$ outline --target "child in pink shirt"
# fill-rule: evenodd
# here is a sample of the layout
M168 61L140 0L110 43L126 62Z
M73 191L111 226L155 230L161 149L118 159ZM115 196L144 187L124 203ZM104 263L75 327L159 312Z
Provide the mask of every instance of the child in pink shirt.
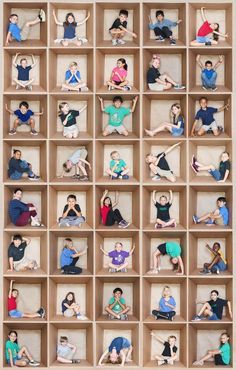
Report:
M127 91L127 90L131 90L131 88L129 85L128 87L127 74L128 67L125 59L123 58L121 58L117 60L117 66L114 68L113 69L109 81L107 81L107 85L109 90L116 89Z

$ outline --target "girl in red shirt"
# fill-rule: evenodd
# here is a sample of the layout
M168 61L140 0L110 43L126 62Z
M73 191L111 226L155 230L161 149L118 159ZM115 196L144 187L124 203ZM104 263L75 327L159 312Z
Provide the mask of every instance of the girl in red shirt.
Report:
M119 194L117 191L115 194L115 201L113 204L111 199L108 195L109 190L105 190L100 201L100 211L102 222L103 225L108 226L113 226L117 221L119 229L120 228L126 228L131 224L126 221L123 218L119 210L118 209L114 209L115 207L118 203L118 198Z

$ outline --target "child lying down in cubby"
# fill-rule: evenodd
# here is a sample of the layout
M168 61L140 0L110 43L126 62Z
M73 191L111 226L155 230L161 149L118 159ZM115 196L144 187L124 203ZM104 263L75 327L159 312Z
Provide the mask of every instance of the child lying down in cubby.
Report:
M115 46L119 45L123 45L126 43L123 39L127 33L128 34L132 35L135 38L137 38L137 34L128 29L127 28L128 11L124 9L122 9L121 11L120 9L119 15L113 23L109 30L110 33L112 37L112 45Z
M123 337L117 337L112 340L112 341L109 347L105 350L100 359L98 365L101 366L103 365L105 359L107 358L106 363L119 364L123 367L125 363L132 362L131 356L133 349L133 348L129 340Z
M80 360L79 359L75 359L73 358L75 354L77 349L75 345L70 343L67 336L60 336L60 340L57 346L57 361L61 363L70 364L79 364L80 362Z
M33 53L31 56L32 60L32 64L28 66L28 63L27 58L24 57L20 59L20 64L17 64L17 60L20 54L21 53L16 53L16 54L13 60L13 66L17 69L18 73L18 74L17 78L14 78L14 82L16 83L16 90L22 89L22 88L27 90L32 91L32 84L34 80L35 79L29 77L30 70L34 68L36 64L36 63Z
M203 275L211 274L221 274L219 273L227 270L227 261L226 261L224 256L219 242L214 242L212 249L207 243L205 246L208 250L210 253L212 257L211 262L208 262L204 263L203 268L199 273Z
M126 302L122 295L123 295L123 290L118 287L113 290L113 295L109 301L108 305L105 308L105 310L108 314L108 318L112 320L128 320L128 315L126 314L130 311L130 307L126 305Z
M163 195L159 198L159 203L156 199L156 190L154 190L152 194L152 201L155 206L157 209L157 215L156 219L155 228L158 229L168 227L176 227L177 225L176 221L174 218L170 218L169 208L172 206L173 196L172 190L169 190L169 199L168 201L167 196Z
M70 63L69 68L66 72L65 75L65 83L62 84L61 90L64 91L71 91L82 92L86 92L89 90L85 82L82 81L80 71L78 70L78 66L77 62L74 61Z
M81 274L82 272L82 268L78 266L76 266L76 264L81 256L85 255L87 252L88 247L87 247L83 250L79 252L77 250L73 245L72 239L70 238L65 238L64 242L64 246L61 252L60 259L61 272L64 274L68 275Z
M58 116L60 117L63 127L63 135L64 137L69 139L76 138L79 136L79 129L77 124L76 123L76 117L78 117L87 107L87 105L85 105L79 110L70 109L69 103L65 102L61 102L59 105L59 109Z
M229 175L230 171L230 166L229 153L225 150L221 155L221 160L219 164L219 169L217 169L214 165L210 164L206 165L201 163L197 161L197 158L193 154L192 159L190 165L195 173L198 173L202 171L208 171L213 178L219 183L225 183Z
M86 158L88 153L86 149L84 148L80 148L82 149L78 149L72 153L72 155L68 158L66 162L63 163L62 168L63 166L63 171L60 176L57 177L62 178L63 178L65 174L65 173L69 173L72 169L74 166L75 172L75 174L71 177L73 178L82 181L87 181L89 180L85 165L88 165L89 170L91 170L91 164L84 158ZM79 174L80 170L82 173L82 175Z
M173 319L176 314L175 310L176 308L176 303L174 298L171 294L171 290L169 286L165 285L163 289L161 298L159 301L157 311L156 309L152 311L152 315L154 316L156 320L161 319L172 321L173 321Z
M127 166L126 162L122 159L121 160L119 152L115 150L110 153L111 161L110 160L110 165L108 169L106 169L107 174L110 176L112 180L117 179L125 179L123 180L129 179L129 174L128 176L129 169Z
M161 268L160 259L161 261L161 256L167 255L170 256L170 261L173 265L174 271L175 271L177 275L183 275L184 273L184 268L183 261L181 257L182 249L181 251L181 246L176 242L170 241L172 242L166 242L162 244L160 244L154 252L152 257L153 261L153 268L147 273L152 274L157 274L160 272Z
M17 149L13 149L13 155L9 161L8 166L8 175L11 180L17 180L21 179L25 172L26 175L27 173L27 178L32 181L35 181L40 179L40 177L35 174L32 169L32 165L28 162L24 160L21 159L21 151Z
M64 226L69 227L74 226L81 227L82 223L86 222L85 221L85 217L83 216L82 215L80 207L78 203L77 204L77 199L75 195L74 194L70 194L67 198L67 203L64 208L63 212L62 217L60 217L58 222L60 226Z
M8 334L8 339L5 344L5 348L6 360L7 364L11 367L23 367L30 366L35 367L40 366L40 362L35 361L33 357L25 346L20 346L18 343L18 335L16 331L14 330L10 330Z
M78 303L76 303L75 296L76 295L72 292L68 292L66 295L65 299L62 301L61 305L62 309L62 313L64 317L69 318L75 316L76 316L78 320L86 320L87 318L86 316L82 315L80 311L80 307Z
M115 199L114 203L108 195L109 191L105 190L101 198L100 203L100 211L102 222L103 225L108 226L112 226L118 223L118 227L121 228L126 228L131 224L125 220L118 209L114 209L118 203L119 201L119 193L117 190L115 193Z
M157 360L157 365L163 365L167 364L174 365L174 361L178 360L177 359L177 352L178 348L176 347L176 343L177 339L174 335L170 335L167 340L167 341L164 340L158 336L152 331L150 334L151 334L151 336L164 345L164 349L161 355L155 355L155 359Z
M121 58L117 60L117 66L113 68L110 78L107 82L106 84L108 87L108 91L115 89L126 91L132 90L131 89L131 87L128 82L127 78L128 70L128 66L125 59Z
M198 215L193 215L193 221L195 224L204 223L209 226L214 225L223 226L227 226L229 222L229 212L227 207L226 206L227 201L225 197L219 197L217 200L217 209L204 215L200 217L196 216Z
M12 241L8 248L8 255L9 267L8 271L11 272L16 271L20 271L35 270L39 267L38 266L36 261L25 256L25 251L31 241L29 238L23 237L19 234L15 234L12 239Z
M135 245L134 244L129 252L123 250L123 244L120 242L115 242L115 247L113 251L107 252L103 249L102 245L100 245L100 249L104 255L109 257L113 259L112 260L109 264L109 272L127 272L127 269L128 263L125 259L132 255L135 249Z

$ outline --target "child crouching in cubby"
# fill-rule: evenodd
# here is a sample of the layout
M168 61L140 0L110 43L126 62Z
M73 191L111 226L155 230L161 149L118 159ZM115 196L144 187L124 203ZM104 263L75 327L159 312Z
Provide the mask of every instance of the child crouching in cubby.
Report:
M87 247L82 251L78 252L76 248L73 245L72 239L67 237L64 241L64 246L61 252L60 259L61 272L63 272L63 274L72 274L70 275L78 274L82 273L82 268L76 266L76 264L81 256L85 255L87 252Z
M169 209L172 206L173 196L172 190L169 190L169 201L165 195L162 195L159 199L159 203L156 199L156 190L154 190L152 194L152 201L153 203L157 209L157 214L155 226L156 229L168 227L176 227L177 225L176 220L170 217Z
M80 227L85 221L85 217L83 216L82 215L80 207L78 203L77 204L77 199L75 195L74 194L70 194L67 198L67 203L64 208L63 212L62 217L59 218L59 226L65 226L67 227L76 226Z
M70 109L69 105L67 102L63 102L59 104L59 109L58 116L60 117L63 127L63 135L64 137L69 139L76 138L79 136L79 129L76 123L76 117L78 117L87 107L87 105L84 105L80 110L76 110Z
M68 337L66 336L60 336L60 342L57 346L57 361L61 363L70 364L79 364L80 362L80 360L79 359L75 359L73 358L77 349L76 346L70 343L69 344Z
M16 54L13 60L13 66L17 69L18 73L18 74L17 78L13 79L16 84L16 90L23 88L27 90L32 91L32 84L34 80L35 79L29 78L29 74L30 70L34 68L36 64L36 63L33 53L31 56L32 60L32 64L28 66L28 62L25 57L20 59L20 64L17 64L17 60L20 53L16 53Z
M30 366L35 367L40 366L40 362L35 361L33 357L25 346L20 347L18 343L18 335L16 331L15 330L11 330L8 334L8 339L5 344L5 350L6 360L7 364L11 367L23 367Z
M135 249L135 245L133 245L130 251L131 252L124 251L123 248L123 244L120 242L115 242L115 247L113 251L107 252L103 249L102 245L100 245L100 249L104 255L109 257L113 259L112 260L109 264L109 272L127 272L127 269L128 263L125 259L132 255Z
M170 256L170 261L173 265L174 271L175 271L177 275L183 275L184 273L184 266L183 261L181 257L182 250L180 245L176 242L165 242L167 243L160 244L157 248L157 249L153 254L153 268L147 273L152 274L158 274L161 269L160 261L160 257L166 255Z
M164 340L158 336L152 331L151 334L151 336L164 345L164 349L161 355L155 355L155 359L157 360L157 365L166 365L164 364L174 365L174 361L178 360L177 359L177 353L178 347L177 349L176 344L177 338L173 335L169 336L166 342L165 340Z
M119 200L119 193L117 190L115 193L115 199L114 203L108 195L109 191L105 190L101 198L100 203L100 210L102 222L103 225L108 226L112 226L116 223L118 223L118 227L121 228L126 228L131 224L125 220L118 209L114 209L117 204L118 204Z
M109 81L107 81L106 85L108 86L108 90L118 89L119 90L127 91L131 90L131 86L129 85L128 84L127 76L128 66L125 59L121 58L117 60L117 66L113 68Z
M125 363L132 362L131 357L131 353L132 355L133 348L129 340L123 337L117 337L112 340L112 341L109 347L105 350L100 359L98 365L101 366L103 365L105 358L107 358L107 363L118 364L123 367Z
M229 153L225 151L224 151L221 156L221 160L219 164L219 170L218 168L217 170L215 166L211 164L207 165L202 164L196 160L198 159L193 155L192 158L190 165L195 173L198 173L202 171L208 171L213 178L219 183L225 183L229 175L230 171L230 166Z
M209 226L210 225L227 226L229 222L229 212L227 207L226 206L227 202L225 197L219 197L217 200L217 209L204 215L200 217L196 216L198 215L193 215L193 221L195 224L204 223Z
M154 310L153 309L152 314L156 319L156 320L161 319L170 320L168 321L173 321L173 319L176 314L175 310L176 308L176 303L174 298L171 294L171 291L169 286L164 286L162 293L162 297L159 302L158 306L158 310Z
M13 149L13 157L9 160L8 169L8 175L11 180L17 180L21 179L24 174L25 173L26 173L29 180L34 181L38 180L41 178L35 174L32 170L32 165L28 162L24 160L21 159L21 151L17 149Z
M63 171L59 178L63 178L65 173L69 173L72 169L74 166L75 170L75 174L71 177L73 178L82 181L87 181L89 180L85 165L88 165L89 170L91 170L91 166L89 162L84 158L86 158L88 153L86 149L82 148L83 149L78 149L68 158L66 162L63 163ZM77 170L82 172L83 175L80 175L77 171Z
M204 275L213 273L214 274L219 274L219 273L227 270L227 261L226 261L224 256L219 242L214 242L212 249L207 243L206 246L205 246L211 254L212 255L212 259L210 263L208 262L204 263L203 268L199 273Z
M127 166L126 162L122 159L121 160L120 155L118 151L112 151L110 154L111 159L109 168L106 171L109 176L111 176L111 179L125 179L123 180L129 179L129 174L128 176L129 169Z
M216 70L223 62L223 56L219 54L218 60L214 65L214 67L212 61L208 60L205 62L205 66L204 67L201 61L201 57L199 53L196 58L197 63L201 70L202 89L206 90L211 89L209 90L216 91L217 89L216 84L217 74Z
M226 333L222 333L220 339L220 344L218 348L219 349L208 350L206 355L199 360L194 362L193 365L196 366L203 366L206 361L211 360L213 359L215 365L226 366L230 364L231 360L231 347L229 342L230 340L230 336Z
M114 320L114 319L121 320L128 320L128 315L126 314L130 311L130 307L126 305L125 299L122 297L123 293L122 289L118 287L113 290L113 296L109 301L108 306L105 307L105 310L108 314L109 319Z
M112 45L115 46L120 45L124 45L125 43L125 41L123 39L126 34L130 34L131 35L135 38L137 38L137 37L136 33L132 32L131 30L127 29L127 25L128 11L124 9L121 9L119 13L119 17L115 20L109 30L110 33L112 37Z
M78 71L78 66L77 62L71 62L68 69L65 74L65 83L62 84L62 86L61 90L63 91L67 91L86 92L89 90L87 86L86 87L86 83L81 80L81 75L79 69Z
M82 315L80 311L80 307L78 303L76 303L75 296L76 295L72 292L68 292L65 298L61 303L62 311L63 316L67 318L72 318L70 317L76 316L78 320L86 320L87 318L83 315Z

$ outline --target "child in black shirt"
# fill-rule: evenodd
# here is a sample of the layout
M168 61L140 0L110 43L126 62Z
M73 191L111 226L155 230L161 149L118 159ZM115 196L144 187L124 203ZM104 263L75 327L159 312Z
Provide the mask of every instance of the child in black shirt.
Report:
M86 222L85 221L85 217L83 216L82 215L80 207L78 203L76 203L77 200L75 195L74 194L70 194L67 198L67 203L64 208L62 217L59 218L59 226L64 226L68 227L72 226L76 226L80 227L82 223Z
M125 44L125 41L123 39L126 33L130 34L135 38L137 38L137 35L133 32L132 31L127 29L127 25L128 11L123 9L119 11L119 17L115 20L109 30L110 33L112 37L112 45L114 46L121 45Z
M217 168L212 164L206 165L199 163L196 158L193 154L192 159L190 164L194 172L197 173L201 171L208 171L213 178L218 182L220 182L224 183L227 179L229 175L230 171L230 168L229 153L225 151L221 155L221 160L219 164L219 169L215 169Z
M76 117L78 117L87 107L87 105L84 105L80 110L76 110L70 109L69 105L67 102L63 102L59 104L59 111L58 116L60 117L63 127L63 136L70 139L73 138L77 138L79 134L79 129L76 122Z
M163 195L159 198L159 202L156 201L156 190L154 190L152 195L152 199L153 203L157 209L157 216L155 226L156 229L167 227L177 227L176 220L172 218L170 218L169 209L171 207L173 199L173 195L172 190L169 190L169 202L165 195Z
M156 355L155 358L157 360L157 364L160 365L168 364L170 365L174 365L174 361L178 360L177 359L177 352L178 348L175 346L177 338L173 335L169 336L167 341L165 341L161 338L159 336L155 335L153 331L151 332L151 336L164 345L164 349L161 355Z
M18 73L18 74L17 78L14 78L14 82L16 83L16 90L21 89L25 89L31 91L32 89L32 84L34 80L32 77L30 80L29 74L30 70L34 68L36 64L36 63L33 53L31 56L32 60L32 64L28 66L28 62L26 58L21 58L20 60L20 64L17 64L17 60L20 54L21 53L16 53L16 54L13 60L13 66L17 69Z

